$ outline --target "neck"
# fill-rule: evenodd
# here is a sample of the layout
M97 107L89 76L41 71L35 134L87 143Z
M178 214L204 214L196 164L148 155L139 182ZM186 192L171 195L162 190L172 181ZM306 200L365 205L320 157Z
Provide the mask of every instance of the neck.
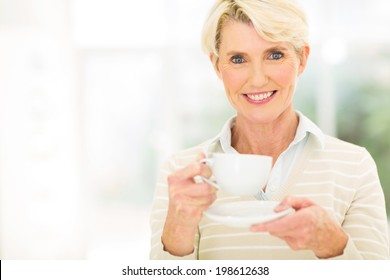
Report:
M279 156L289 145L294 139L298 123L298 117L294 111L295 110L289 110L280 115L277 119L270 123L262 124L249 122L245 119L237 115L236 123L232 130L232 146L240 153L266 155L273 157L274 163Z

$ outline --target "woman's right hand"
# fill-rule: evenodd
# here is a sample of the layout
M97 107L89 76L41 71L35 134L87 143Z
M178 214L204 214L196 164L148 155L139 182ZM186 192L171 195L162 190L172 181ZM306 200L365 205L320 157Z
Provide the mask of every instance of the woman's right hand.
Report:
M203 213L216 199L216 189L206 183L196 183L193 177L200 176L208 178L212 175L209 166L198 162L206 156L202 152L198 157L196 161L168 176L169 196L169 203L167 216L162 235L162 241L164 245L164 250L173 255L180 256L190 255L194 249L194 240L198 225L202 217Z

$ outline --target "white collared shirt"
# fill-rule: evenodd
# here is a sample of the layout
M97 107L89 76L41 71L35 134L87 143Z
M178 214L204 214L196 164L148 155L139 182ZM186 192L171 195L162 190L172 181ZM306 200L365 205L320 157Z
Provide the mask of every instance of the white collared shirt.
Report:
M294 164L302 152L310 133L317 137L322 146L324 146L324 134L316 125L305 116L301 112L297 111L299 122L294 139L290 144L286 150L282 152L276 161L271 171L265 191L260 190L256 197L261 200L268 200L272 198L273 194L277 191L280 186L282 186L288 177ZM225 124L221 131L210 143L210 145L219 141L220 145L224 153L238 153L231 145L231 129L235 124L236 117L231 117Z

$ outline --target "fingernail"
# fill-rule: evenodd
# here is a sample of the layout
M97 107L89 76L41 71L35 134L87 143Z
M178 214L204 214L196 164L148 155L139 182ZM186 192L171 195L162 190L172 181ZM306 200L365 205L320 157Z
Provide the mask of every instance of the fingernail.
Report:
M282 203L282 204L277 205L274 209L275 212L279 212L287 209L291 206Z
M275 207L274 210L276 212L284 210L284 206L283 205L279 205Z
M255 225L251 226L250 230L253 231L257 232L262 231L266 230L265 229L265 226L260 224L261 225Z

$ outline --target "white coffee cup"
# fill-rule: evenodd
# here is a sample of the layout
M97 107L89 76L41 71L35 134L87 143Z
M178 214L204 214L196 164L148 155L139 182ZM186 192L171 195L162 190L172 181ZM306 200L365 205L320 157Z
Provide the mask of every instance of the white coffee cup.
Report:
M234 195L253 195L259 192L266 183L268 179L272 166L272 157L260 155L248 154L235 154L213 153L211 158L207 158L200 161L206 163L211 167L213 175L216 181L216 183L209 179L202 177L202 180L212 185L217 188Z

